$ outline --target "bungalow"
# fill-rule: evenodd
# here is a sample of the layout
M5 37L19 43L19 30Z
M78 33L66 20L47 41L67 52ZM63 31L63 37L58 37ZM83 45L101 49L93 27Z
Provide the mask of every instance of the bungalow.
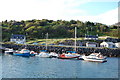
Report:
M26 39L25 35L12 35L10 39L10 42L14 42L18 44L25 44L26 40Z
M86 35L84 39L87 40L98 40L98 36L94 35Z
M105 42L105 41L101 43L100 46L101 47L114 48L115 48L115 43L111 42Z
M94 42L87 42L86 45L86 47L98 47L98 43Z
M115 46L118 48L120 48L120 42L116 43L115 42Z

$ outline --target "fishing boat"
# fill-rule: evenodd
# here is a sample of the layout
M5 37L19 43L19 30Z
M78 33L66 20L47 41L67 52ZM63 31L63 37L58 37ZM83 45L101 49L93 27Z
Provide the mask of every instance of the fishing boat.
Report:
M29 57L30 55L30 50L26 49L22 49L21 51L17 51L13 53L13 55L18 56Z
M5 52L5 54L13 54L14 50L12 49L7 48Z
M41 50L39 54L35 56L46 58L49 58L50 56L48 52L46 51L48 50Z
M107 61L106 57L102 55L99 53L93 53L88 56L82 56L82 57L85 61L98 62L102 62L100 63L104 62L108 62Z
M51 57L49 58L57 58L58 56L58 54L54 52L50 52L49 56Z

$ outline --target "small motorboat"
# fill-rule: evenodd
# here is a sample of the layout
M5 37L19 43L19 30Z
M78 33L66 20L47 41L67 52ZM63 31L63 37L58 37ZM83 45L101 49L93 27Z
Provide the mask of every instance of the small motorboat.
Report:
M41 50L39 54L35 56L41 57L48 58L50 57L49 53L45 50Z
M34 51L30 51L30 56L34 56L38 54Z
M7 48L5 52L5 54L13 54L14 50L12 49Z
M107 62L106 56L104 56L99 53L93 53L88 56L82 56L82 58L86 61L99 62L104 63L102 62Z
M30 50L26 49L22 49L21 51L17 51L13 53L13 55L18 56L29 57L30 55Z
M58 54L54 52L50 52L49 57L52 58L57 58L58 56Z

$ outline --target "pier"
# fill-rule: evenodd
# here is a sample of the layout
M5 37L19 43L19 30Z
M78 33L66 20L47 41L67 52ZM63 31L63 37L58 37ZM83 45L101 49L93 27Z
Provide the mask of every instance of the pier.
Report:
M86 47L78 47L77 45L76 50L76 52L82 55L83 54L88 55L94 52L99 52L103 55L109 57L120 57L120 49L118 48L112 48L114 49L110 48L92 48L88 47L90 48ZM38 52L41 50L45 50L46 48L46 46L44 45L25 45L11 44L2 44L3 49L4 47L7 48L13 48L14 50L18 50L26 47L27 49L32 50ZM55 52L59 54L61 54L67 51L73 51L74 50L74 46L63 46L53 45L49 45L47 48L48 52ZM4 48L3 51L4 53Z

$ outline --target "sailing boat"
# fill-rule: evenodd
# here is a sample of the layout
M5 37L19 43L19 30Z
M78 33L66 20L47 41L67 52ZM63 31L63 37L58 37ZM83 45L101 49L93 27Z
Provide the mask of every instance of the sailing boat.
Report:
M46 50L41 50L39 54L35 56L44 57L46 58L51 56L49 54L47 51L47 48L48 44L47 46L48 33L46 35Z
M70 59L79 58L80 55L76 53L76 40L77 36L76 38L76 32L77 28L75 26L75 49L74 47L75 51L67 51L67 53L60 54L58 58L65 59Z

